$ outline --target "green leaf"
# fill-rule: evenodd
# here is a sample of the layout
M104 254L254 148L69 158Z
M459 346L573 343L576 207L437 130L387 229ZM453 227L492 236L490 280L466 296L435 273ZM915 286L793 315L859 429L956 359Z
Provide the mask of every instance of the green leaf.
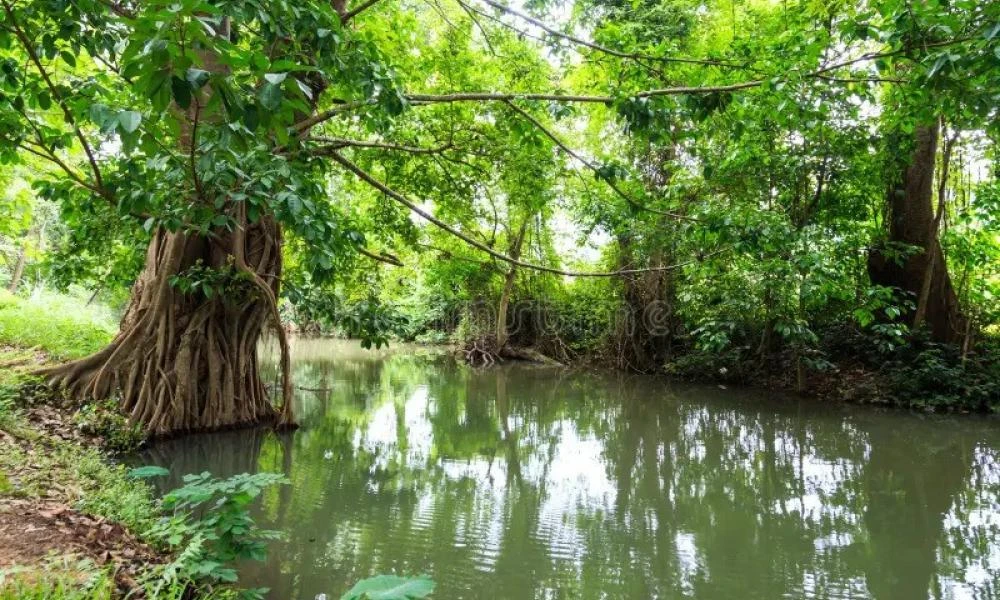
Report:
M271 83L266 83L260 90L257 96L261 107L269 111L275 111L280 107L282 99L282 91L279 86Z
M60 51L60 56L63 60L65 62L71 67L76 67L76 59L74 55L70 52L66 50Z
M210 77L210 73L205 70L194 68L189 68L186 72L186 79L193 89L198 90L207 82Z
M144 479L169 475L169 470L162 467L149 465L131 469L128 473L129 477L137 479Z
M266 81L272 84L276 85L280 85L287 78L287 73L268 73L264 75Z
M175 103L181 108L186 109L190 106L192 99L192 94L191 87L188 81L175 76L171 80L171 85L172 93Z
M402 577L391 575L379 575L359 582L340 598L343 600L408 600L424 598L433 592L435 585L434 581L427 576L413 577Z
M121 111L118 116L118 122L126 133L131 133L137 130L141 122L142 117L140 113L136 111Z

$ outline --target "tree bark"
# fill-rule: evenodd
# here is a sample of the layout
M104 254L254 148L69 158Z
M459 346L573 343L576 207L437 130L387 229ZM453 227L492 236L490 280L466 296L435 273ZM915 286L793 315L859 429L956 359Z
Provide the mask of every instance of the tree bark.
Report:
M11 278L7 288L10 293L16 293L19 287L26 264L26 252L23 244L18 250L17 258L11 274Z
M509 303L516 277L517 269L516 265L511 264L505 276L505 281L498 309L496 331L497 350L502 351L508 340L507 321L507 314L509 307ZM515 260L519 259L524 238L531 217L527 216L524 220L509 250L509 255Z
M961 312L958 299L953 287L938 237L934 208L932 204L934 174L939 128L936 124L916 126L914 133L914 148L910 158L905 165L900 180L890 186L888 199L889 227L888 243L916 246L922 249L898 261L882 248L873 250L869 257L868 268L872 284L896 287L912 295L915 301L925 298L921 320L925 322L934 340L945 343L960 342L966 327L966 321ZM912 322L915 310L905 312L900 318ZM927 280L925 293L925 276Z
M234 232L217 231L212 239L181 232L156 231L148 249L145 269L133 287L130 303L122 319L119 333L107 347L88 357L42 371L52 384L80 399L103 399L117 392L119 404L132 423L140 424L150 435L161 436L184 431L209 430L277 420L291 422L289 383L284 377L285 406L280 412L272 406L258 370L257 344L264 328L277 318L276 304L281 270L281 232L276 222L269 217L252 224L243 216ZM182 292L170 280L198 264L230 274L228 293ZM283 367L287 367L287 353L282 352Z

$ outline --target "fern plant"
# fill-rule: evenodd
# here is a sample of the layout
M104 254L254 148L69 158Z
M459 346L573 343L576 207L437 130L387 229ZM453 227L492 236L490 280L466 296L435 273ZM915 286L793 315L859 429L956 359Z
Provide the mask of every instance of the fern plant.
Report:
M243 560L263 561L266 557L266 543L281 537L279 532L260 528L249 513L250 505L266 487L289 483L283 475L271 473L241 474L225 479L214 478L210 473L184 475L184 485L165 494L159 502L163 515L148 533L150 538L161 543L174 553L173 560L159 569L151 586L155 592L158 588L188 582L200 585L229 584L236 582L238 577L233 563ZM133 477L151 477L165 475L169 471L158 467L141 467L132 471ZM244 597L262 597L266 589L242 591Z

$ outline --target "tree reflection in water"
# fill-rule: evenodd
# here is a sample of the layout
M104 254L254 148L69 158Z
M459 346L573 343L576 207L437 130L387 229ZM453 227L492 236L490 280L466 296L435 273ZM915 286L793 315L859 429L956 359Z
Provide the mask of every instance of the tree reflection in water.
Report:
M935 418L819 404L740 391L672 385L653 378L587 374L514 365L476 371L435 352L368 353L341 342L298 340L294 370L302 429L279 436L254 430L212 434L162 444L141 458L180 473L208 470L219 475L258 470L285 471L294 484L266 495L259 512L262 523L285 532L265 567L247 566L246 581L272 588L274 598L311 599L321 592L334 597L357 580L378 572L429 573L437 580L439 598L877 598L995 598L1000 564L998 434L990 420Z

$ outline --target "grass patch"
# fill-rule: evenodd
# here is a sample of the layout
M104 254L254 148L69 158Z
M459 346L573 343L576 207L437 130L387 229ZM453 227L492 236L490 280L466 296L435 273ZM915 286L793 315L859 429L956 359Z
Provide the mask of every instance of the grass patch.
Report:
M6 570L0 570L0 600L111 600L114 594L115 586L112 578L106 569L100 569L90 561L62 557L47 564L43 567L16 567Z
M0 444L0 469L8 478L7 495L35 497L49 492L56 484L61 494L66 496L66 500L81 511L120 522L129 529L140 533L149 530L156 518L156 511L151 490L148 486L127 477L125 466L108 464L97 449L85 448L55 438L38 436L26 444Z
M24 299L0 291L0 343L33 350L42 350L54 360L67 360L82 357L97 351L107 344L115 334L115 325L106 310L96 307L87 307L83 302L68 296L49 294L40 294L30 299Z

